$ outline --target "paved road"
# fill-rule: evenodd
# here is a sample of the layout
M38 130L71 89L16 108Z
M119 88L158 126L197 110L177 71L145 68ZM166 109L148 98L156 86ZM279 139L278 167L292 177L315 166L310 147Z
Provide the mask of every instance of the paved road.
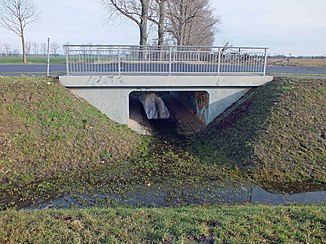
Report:
M273 74L277 73L284 74L318 74L325 75L326 77L326 67L301 67L283 66L268 66L267 69L267 73Z
M0 65L0 75L4 76L9 75L7 76L20 75L46 75L47 66L44 64L39 65L35 64L22 65L20 64L9 64L5 65ZM302 67L280 66L267 66L267 73L272 75L283 74L297 74L302 75L304 74L321 75L326 77L326 67ZM55 76L60 75L64 75L66 71L66 67L65 64L51 64L50 67L50 74Z
M47 65L45 64L29 64L25 65L19 64L7 64L3 65L0 65L0 75L5 76L29 75L46 75L47 69ZM66 69L64 64L52 64L54 65L50 65L50 74L53 75L60 75L65 74Z

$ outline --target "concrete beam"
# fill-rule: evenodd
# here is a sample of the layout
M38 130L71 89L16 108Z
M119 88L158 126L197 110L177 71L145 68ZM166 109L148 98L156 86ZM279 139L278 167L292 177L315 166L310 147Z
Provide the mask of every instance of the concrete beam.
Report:
M201 88L210 87L257 87L273 80L273 76L150 76L152 75L144 76L139 76L134 76L60 76L60 83L67 87L100 87L123 88L130 87L134 88L165 87L203 87Z

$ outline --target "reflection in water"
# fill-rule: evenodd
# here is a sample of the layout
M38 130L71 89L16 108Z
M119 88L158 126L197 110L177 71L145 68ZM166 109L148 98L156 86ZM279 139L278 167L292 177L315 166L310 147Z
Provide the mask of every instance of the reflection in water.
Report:
M171 188L165 185L160 185L148 187L140 186L123 194L106 193L94 194L78 194L70 195L45 203L40 204L32 207L26 209L58 208L82 207L107 207L122 206L145 207L173 207L191 205L233 204L241 204L245 203L258 204L281 205L292 204L311 204L326 203L326 191L309 192L292 194L277 194L268 192L259 187L238 185L233 184L228 186L222 186L214 185L199 187L193 187Z

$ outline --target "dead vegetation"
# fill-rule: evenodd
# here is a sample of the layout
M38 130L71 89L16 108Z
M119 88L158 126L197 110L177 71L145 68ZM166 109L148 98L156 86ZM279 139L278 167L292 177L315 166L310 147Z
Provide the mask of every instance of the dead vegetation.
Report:
M268 58L268 65L271 66L305 66L322 67L326 67L326 59L312 59L304 58L306 59L292 58Z

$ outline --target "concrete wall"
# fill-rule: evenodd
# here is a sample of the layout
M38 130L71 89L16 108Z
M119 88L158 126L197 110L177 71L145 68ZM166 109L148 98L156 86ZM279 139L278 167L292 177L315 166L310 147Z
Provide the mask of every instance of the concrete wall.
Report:
M209 102L208 119L206 124L208 124L212 122L215 118L223 112L229 107L243 96L245 95L248 90L249 92L249 88L219 88L217 89L210 89L208 90L209 96Z
M178 92L174 91L170 93L180 102L198 117L203 123L207 125L208 124L209 112L209 93L206 91L196 91Z
M99 88L72 88L71 90L77 95L82 98L88 101L92 105L97 108L111 119L119 123L124 124L128 124L129 116L129 93L132 91L129 89L111 89L105 88L107 89Z
M216 117L222 113L229 107L238 100L249 91L249 88L217 88L213 89L206 89L206 91L197 91L177 92L175 91L171 93L174 97L195 114L201 121L207 125L213 121Z
M196 102L192 109L197 115L206 125L213 121L214 119L246 93L250 88L260 86L270 81L274 78L270 76L204 76L206 77L198 76L112 76L61 76L60 82L75 93L89 102L110 118L115 121L122 124L128 124L129 116L129 94L133 91L169 91L176 95L176 97L186 105L187 95L183 99L180 94L188 94L188 98L194 99ZM183 92L178 95L176 92Z

